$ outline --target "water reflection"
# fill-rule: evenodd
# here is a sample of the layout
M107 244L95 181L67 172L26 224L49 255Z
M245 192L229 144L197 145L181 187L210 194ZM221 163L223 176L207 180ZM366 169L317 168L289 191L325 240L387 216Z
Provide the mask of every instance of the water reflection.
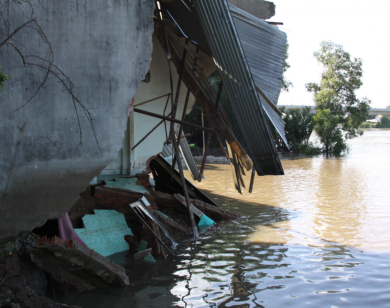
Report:
M249 307L300 307L304 306L323 307L390 307L390 301L390 214L389 202L390 198L390 130L369 131L361 138L352 141L352 152L343 157L327 159L321 158L290 157L282 160L286 175L282 177L256 177L253 194L235 192L229 165L210 165L206 170L206 180L199 185L220 205L246 215L235 222L223 222L214 229L203 234L196 244L190 241L179 245L178 255L151 266L140 263L134 264L117 255L117 260L126 266L131 284L128 288L100 290L79 295L76 299L67 303L84 307Z

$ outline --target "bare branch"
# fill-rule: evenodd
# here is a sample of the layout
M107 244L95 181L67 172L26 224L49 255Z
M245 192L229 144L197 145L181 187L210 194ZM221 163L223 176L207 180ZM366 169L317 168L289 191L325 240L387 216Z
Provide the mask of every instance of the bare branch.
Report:
M18 52L22 59L24 65L25 67L26 62L25 64L25 59L23 55L19 49L11 42L7 41L7 43L14 47L14 49Z
M33 19L28 21L23 24L15 29L0 45L0 48L10 39L21 29L28 24L34 21L36 21L36 18Z

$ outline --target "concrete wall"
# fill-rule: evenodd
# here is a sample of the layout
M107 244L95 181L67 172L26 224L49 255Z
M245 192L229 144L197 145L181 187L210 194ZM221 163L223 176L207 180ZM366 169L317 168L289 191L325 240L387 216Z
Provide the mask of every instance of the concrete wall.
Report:
M251 14L261 19L268 19L275 15L275 5L273 2L261 0L227 0L228 2L229 3L234 5L241 9L246 11Z
M0 198L0 240L43 224L49 218L61 217L77 199L79 194L94 176L98 174L110 162L114 160L122 146L128 114L128 105L149 68L152 49L152 42L154 1L148 0L96 0L92 1L84 0L41 0L42 6L36 0L32 0L34 12L54 51L55 64L73 81L75 95L90 113L93 123L93 129L80 105L76 103L82 134L82 146L80 142L80 131L74 104L71 97L59 80L52 75L32 101L20 110L14 111L30 98L44 79L45 72L37 67L24 68L20 56L8 45L1 48L0 65L11 78L0 95ZM48 47L32 28L24 28L14 37L28 49L21 48L22 52L46 57ZM28 4L19 4L26 14L22 14L19 9L10 12L10 29L14 29L30 18L31 10ZM19 128L26 124L22 135ZM20 135L20 147L16 146Z

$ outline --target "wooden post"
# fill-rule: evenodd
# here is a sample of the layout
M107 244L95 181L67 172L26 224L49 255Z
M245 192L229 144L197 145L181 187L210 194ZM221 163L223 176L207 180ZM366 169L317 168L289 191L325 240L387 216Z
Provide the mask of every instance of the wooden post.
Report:
M256 171L254 167L253 168L250 182L249 193L252 193L254 181L255 173Z
M178 164L179 168L179 171L185 198L186 199L189 218L191 223L192 229L194 235L194 239L198 238L199 235L198 232L194 217L190 200L188 193L187 187L183 171L182 165L180 160ZM175 136L174 132L173 131L171 137L173 141L172 142L175 153L175 154L179 159L179 151L177 142Z
M198 178L198 182L202 182L201 181L203 177L204 169L206 161L207 155L208 150L212 135L212 133L209 133L208 136L207 143L203 150L203 157L201 166ZM218 93L217 95L215 109L212 117L213 121L215 117L219 106L219 102L222 90L222 82L221 80L219 87ZM214 129L213 123L210 123L210 128ZM204 130L203 133L203 144L205 145L204 134ZM203 123L203 112L202 115L202 126L204 126ZM216 134L215 130L214 131Z
M184 70L185 62L187 51L188 50L184 49L183 54L181 61L180 67L178 73L179 77L178 78L178 82L176 92L175 99L174 103L172 107L172 119L174 119L176 118L176 114L177 108L180 92L181 85L182 81L183 72ZM170 134L169 136L175 139L174 128L174 124L175 123L171 122L170 130ZM186 39L186 44L188 44L188 39ZM170 141L173 142L173 139Z

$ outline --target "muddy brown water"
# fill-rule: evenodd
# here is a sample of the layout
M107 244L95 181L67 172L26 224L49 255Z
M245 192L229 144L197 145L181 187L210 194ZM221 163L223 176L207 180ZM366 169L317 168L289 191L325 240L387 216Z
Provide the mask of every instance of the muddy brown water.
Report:
M245 215L234 223L227 222L219 225L213 230L202 233L195 245L191 240L181 244L176 255L156 264L132 263L125 259L123 254L112 256L113 260L127 267L131 285L127 287L92 291L64 299L69 304L86 307L188 307L390 307L390 130L366 130L364 136L350 142L352 150L340 158L308 157L290 155L283 157L282 162L286 175L276 177L256 177L252 194L245 192L240 196L233 187L230 165L209 165L205 171L206 179L197 186L202 189L221 206ZM249 174L245 184L249 187Z

